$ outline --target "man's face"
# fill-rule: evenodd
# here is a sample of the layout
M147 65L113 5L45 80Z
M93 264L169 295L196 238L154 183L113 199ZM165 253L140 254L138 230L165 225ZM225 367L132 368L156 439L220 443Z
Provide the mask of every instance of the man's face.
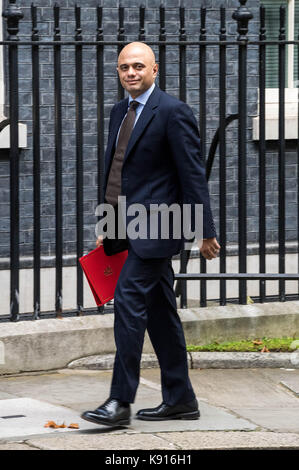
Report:
M155 64L154 57L146 50L129 47L122 50L119 56L117 69L122 86L128 91L132 98L136 98L147 90L153 84L158 72L158 65Z

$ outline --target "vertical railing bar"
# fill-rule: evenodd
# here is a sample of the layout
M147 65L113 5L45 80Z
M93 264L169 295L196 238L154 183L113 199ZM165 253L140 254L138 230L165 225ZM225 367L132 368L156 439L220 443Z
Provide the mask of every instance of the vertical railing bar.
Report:
M104 181L104 46L101 44L97 46L97 124L97 139L98 161L98 204L104 203L104 195L103 191ZM97 34L96 41L104 41L102 20L103 18L103 7L98 5L97 10Z
M279 150L278 154L279 174L278 216L279 224L278 230L279 242L279 273L285 273L285 108L285 79L286 81L285 72L285 51L286 49L284 44L279 44ZM286 11L284 6L280 5L280 21L279 40L285 40L286 37L285 32L285 15ZM280 301L285 301L285 280L279 280L279 295Z
M200 136L201 149L201 153L202 159L205 164L206 160L206 45L201 44L199 47L199 55L200 53L199 64L200 69L199 72L200 99L199 110ZM199 41L206 41L206 31L205 27L206 19L206 7L202 6L200 10L200 36ZM200 306L205 308L206 304L206 280L200 280ZM205 274L206 270L206 261L204 257L200 253L200 272Z
M246 1L243 0L241 6L233 14L233 19L236 19L238 23L238 40L243 42L243 44L239 44L238 61L239 72L238 77L239 84L238 87L238 112L239 116L238 135L238 226L239 258L239 273L247 273L247 177L246 173L247 167L247 80L247 59L248 23L252 16L245 6ZM247 284L246 280L239 280L239 304L247 304Z
M139 8L139 35L138 37L139 41L145 41L145 7L142 3Z
M32 112L33 146L33 162L34 184L33 190L34 194L34 257L33 261L34 267L34 284L33 303L34 311L33 318L36 319L40 318L40 257L41 253L40 234L41 225L40 216L40 133L40 93L39 70L39 45L32 45L32 93L33 101ZM37 7L31 4L32 32L32 41L39 41L39 36L37 26Z
M119 8L119 25L117 39L119 41L125 41L125 37L124 32L125 32L124 25L124 8L120 3ZM118 100L120 100L124 98L124 90L120 82L120 81L118 77ZM118 45L117 47L118 55L119 55L123 47L123 45Z
M76 116L76 219L77 241L77 315L82 315L83 311L83 272L80 264L79 259L83 254L83 189L84 185L83 174L83 107L82 62L82 45L75 45L75 72ZM75 4L75 20L76 24L75 41L82 41L81 16L81 8Z
M239 228L238 232L239 238L239 272L247 272L247 258L246 254L247 246L247 226L246 222L247 212L246 208L247 174L247 159L246 150L247 128L246 123L247 119L246 80L246 51L245 46L241 45L239 49L239 122L238 137L239 141L238 162L238 184L239 188L238 192L239 208ZM241 304L247 304L247 285L246 281L239 281L239 300Z
M98 173L97 177L98 183L98 204L102 204L104 201L104 173L105 169L104 152L104 45L97 45L97 151ZM103 30L103 6L97 6L97 41L104 41ZM98 313L104 313L104 306L98 306Z
M186 45L179 45L179 92L180 100L186 102ZM179 41L186 41L185 22L185 7L181 6L179 8L180 23L179 36Z
M239 272L247 272L247 258L246 254L247 242L247 226L246 221L247 213L246 202L247 180L247 176L246 172L247 168L246 141L247 137L246 133L247 129L246 124L247 111L246 92L246 51L245 46L239 44L239 92L238 96L239 106L238 146L238 186L239 216L238 222L239 250ZM247 285L246 281L239 281L239 301L242 305L247 303Z
M299 177L299 43L297 46L297 100L297 180ZM297 234L298 242L297 246L298 260L298 273L299 271L299 184L297 187ZM298 283L298 295L299 293L299 281ZM298 41L299 39L299 32L298 34Z
M10 320L15 322L19 320L19 131L18 127L19 115L18 82L18 48L17 44L19 31L18 24L23 15L19 7L10 2L3 14L7 21L8 40L13 41L9 46L8 58L9 64L9 84L10 138L10 150L9 154L10 158Z
M226 45L220 45L219 50L219 93L220 97L219 136L219 177L220 207L220 233L219 233L221 242L220 259L220 272L226 273L226 192L226 124L225 125L226 112ZM220 28L219 41L226 41L226 11L224 5L221 5L220 10ZM226 280L222 279L220 281L220 305L226 305Z
M186 102L186 45L179 45L179 96L180 100ZM185 8L181 5L179 8L180 25L179 34L179 41L186 41L185 22ZM187 283L184 279L181 283L180 300L180 308L187 308ZM180 273L186 273L188 259L186 250L183 248L180 254Z
M266 85L265 78L266 71L265 67L266 61L266 47L264 44L260 44L259 49L259 269L260 273L265 273L266 267L266 186L265 157L266 151L265 128L265 89ZM260 7L260 33L259 37L260 41L266 41L265 16L265 8L262 4ZM261 279L259 283L260 293L260 301L262 304L265 300L266 290L266 281Z
M56 300L55 302L56 316L60 317L62 313L62 239L63 235L62 228L62 138L61 91L61 45L57 44L54 47L54 81L55 125L55 187L56 231L55 235L56 245ZM54 41L61 41L59 21L60 7L56 2L54 8Z
M160 43L159 48L159 86L164 92L166 89L166 45ZM159 36L159 41L161 41L165 42L166 40L165 17L165 8L163 4L161 4L159 8L160 27Z

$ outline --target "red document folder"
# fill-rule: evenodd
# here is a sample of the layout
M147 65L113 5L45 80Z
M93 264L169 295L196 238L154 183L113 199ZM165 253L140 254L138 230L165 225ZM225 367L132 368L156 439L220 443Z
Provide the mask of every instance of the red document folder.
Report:
M82 257L78 259L80 263L88 281L97 305L102 306L114 297L114 293L118 278L128 254L127 250L121 252L110 256L106 255L103 248L103 245L101 245Z

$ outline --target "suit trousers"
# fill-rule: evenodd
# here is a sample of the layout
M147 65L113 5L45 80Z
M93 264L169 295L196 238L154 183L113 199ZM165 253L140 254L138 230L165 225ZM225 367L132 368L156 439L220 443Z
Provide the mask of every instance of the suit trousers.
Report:
M162 400L170 406L181 403L185 403L194 399L195 395L189 378L185 338L180 318L177 311L175 294L173 288L174 274L170 258L158 258L142 259L134 252L129 242L128 255L117 283L114 299L114 330L116 349L110 394L110 398L116 398L122 401L133 403L139 383L140 373L140 363L146 328L158 359L161 372Z

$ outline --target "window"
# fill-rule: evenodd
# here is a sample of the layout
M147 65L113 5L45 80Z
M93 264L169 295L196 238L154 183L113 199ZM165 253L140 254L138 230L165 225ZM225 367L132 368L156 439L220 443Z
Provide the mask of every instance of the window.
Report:
M280 6L282 5L286 7L286 40L293 40L298 37L299 23L299 0L262 0L261 4L265 6L266 13L265 18L266 36L267 40L277 40L279 36L280 22ZM278 88L279 84L278 69L278 45L268 45L266 48L266 88ZM293 88L296 81L298 73L297 66L298 55L294 49L294 45L288 45L286 49L286 88Z
M279 64L278 45L266 45L266 87L265 94L266 104L265 108L266 118L265 126L266 136L266 140L277 140L279 136L278 126L279 120L278 116L279 110ZM293 45L287 45L286 50L286 69L285 98L285 139L298 139L298 134L297 116L298 114L298 47ZM261 4L265 6L265 13L266 41L278 40L279 36L280 22L280 5L286 6L286 40L291 41L298 38L299 30L299 0L261 0ZM253 140L259 140L259 116L253 117Z

